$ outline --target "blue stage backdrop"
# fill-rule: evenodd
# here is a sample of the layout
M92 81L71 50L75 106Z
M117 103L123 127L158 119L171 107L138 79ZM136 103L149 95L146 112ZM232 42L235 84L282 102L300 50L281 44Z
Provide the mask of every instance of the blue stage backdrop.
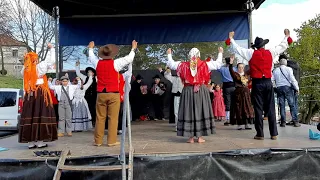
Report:
M227 38L228 32L234 30L236 33L235 39L240 40L249 39L249 28L248 17L246 13L239 13L229 14L224 14L187 15L179 16L163 16L141 17L128 17L106 18L81 18L77 19L61 18L59 30L60 34L60 46L74 46L87 45L89 41L95 41L96 45L102 45L112 43L120 45L126 45L131 44L132 40L135 39L141 44L155 44L178 43L206 42L223 41Z

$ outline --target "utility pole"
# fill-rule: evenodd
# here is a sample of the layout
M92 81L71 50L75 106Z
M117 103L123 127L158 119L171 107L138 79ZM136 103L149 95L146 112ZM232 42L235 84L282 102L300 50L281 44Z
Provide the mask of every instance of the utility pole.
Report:
M56 74L56 78L59 78L59 44L58 40L59 42L58 33L58 27L59 11L59 7L57 6L55 6L53 10L53 13L55 21L55 58Z
M251 47L252 39L252 12L254 9L254 5L252 1L253 0L248 0L246 4L246 9L248 13L249 29L249 35L248 44L249 48Z

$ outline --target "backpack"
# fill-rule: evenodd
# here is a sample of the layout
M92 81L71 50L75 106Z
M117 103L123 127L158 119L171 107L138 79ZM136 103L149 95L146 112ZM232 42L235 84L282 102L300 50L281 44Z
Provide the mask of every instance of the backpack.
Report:
M287 66L291 68L292 68L295 79L299 82L300 82L300 69L301 71L299 64L295 61L291 60L287 60Z

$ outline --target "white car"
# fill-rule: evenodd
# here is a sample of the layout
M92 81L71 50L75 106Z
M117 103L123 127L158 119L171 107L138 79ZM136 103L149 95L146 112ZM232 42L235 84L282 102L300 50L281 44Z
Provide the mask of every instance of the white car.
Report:
M23 103L23 90L21 89L4 88L0 88L0 130L18 130L19 126L19 123L21 115Z

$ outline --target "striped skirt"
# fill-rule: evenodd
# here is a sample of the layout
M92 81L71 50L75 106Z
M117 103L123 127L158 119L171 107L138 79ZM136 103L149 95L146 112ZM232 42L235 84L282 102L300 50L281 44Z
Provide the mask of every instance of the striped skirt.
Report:
M214 118L211 101L210 100L210 96L208 88L204 85L202 85L197 93L194 92L194 86L185 86L181 94L180 99L180 103L178 116L177 131L177 136L194 137L207 136L211 134L215 134L215 127Z

